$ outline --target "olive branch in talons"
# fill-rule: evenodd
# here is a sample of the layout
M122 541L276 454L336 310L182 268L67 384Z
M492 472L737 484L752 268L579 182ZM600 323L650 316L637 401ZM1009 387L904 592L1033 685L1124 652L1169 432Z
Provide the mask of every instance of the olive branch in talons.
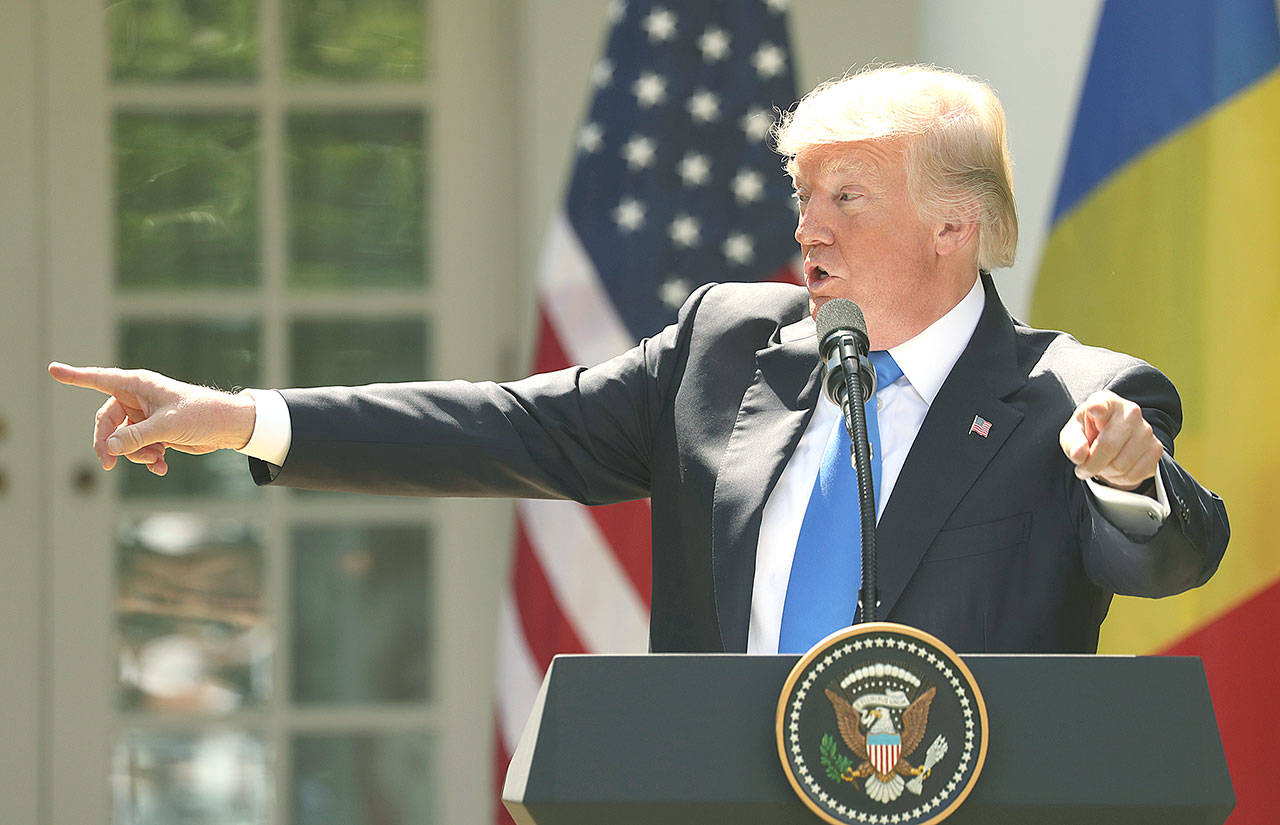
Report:
M823 735L820 746L820 762L829 778L835 781L854 782L857 776L853 768L852 761L845 755L839 752L835 738L829 733Z

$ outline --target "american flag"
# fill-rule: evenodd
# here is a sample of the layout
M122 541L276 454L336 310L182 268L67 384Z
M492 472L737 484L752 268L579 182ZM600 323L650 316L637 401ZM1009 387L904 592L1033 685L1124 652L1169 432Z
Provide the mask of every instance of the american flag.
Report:
M577 139L577 155L564 209L554 218L541 260L538 291L540 321L534 368L539 372L606 360L674 321L677 309L696 286L707 281L794 280L794 217L790 186L767 139L777 113L796 99L786 26L786 0L634 2L612 6L607 52L592 69L593 100ZM650 582L648 501L587 509L571 502L523 501L517 505L516 547L511 581L501 605L498 652L496 769L499 786L546 669L556 653L644 652L647 648ZM500 805L498 821L510 821Z
M976 434L984 438L988 437L991 426L990 422L979 416L975 416L969 430L969 434Z

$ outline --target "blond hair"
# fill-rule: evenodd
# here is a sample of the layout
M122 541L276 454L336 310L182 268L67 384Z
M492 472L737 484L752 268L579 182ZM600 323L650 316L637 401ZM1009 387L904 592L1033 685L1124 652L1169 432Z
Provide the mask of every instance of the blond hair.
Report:
M1012 164L1007 145L1005 119L1001 104L989 86L973 78L929 66L889 66L865 70L820 84L780 119L774 131L775 147L786 159L787 170L794 175L794 157L806 150L825 145L855 141L904 139L904 157L910 195L922 219L979 223L977 265L985 270L1013 264L1018 234L1012 187Z

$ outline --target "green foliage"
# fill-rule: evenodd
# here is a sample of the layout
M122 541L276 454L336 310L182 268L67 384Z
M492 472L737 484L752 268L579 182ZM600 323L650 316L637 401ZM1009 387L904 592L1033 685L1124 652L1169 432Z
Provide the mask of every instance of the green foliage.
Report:
M121 287L157 287L200 288L254 285L259 280L258 219L258 131L256 119L252 114L184 114L120 112L115 121L116 222L116 277Z
M420 80L425 76L424 43L424 10L422 0L288 0L285 11L289 53L289 77L296 80L373 80L406 81Z
M139 81L207 80L238 81L252 79L257 74L258 46L256 35L257 4L251 0L113 0L107 4L107 21L110 33L110 55L113 75L116 80Z
M376 320L348 319L309 319L295 319L290 325L291 372L288 383L294 386L352 385L376 382L389 382L422 380L427 377L427 330L423 320L380 319Z
M844 774L852 769L852 761L839 751L836 741L830 733L823 735L820 746L820 761L830 779L840 781L852 781L844 778Z
M422 114L397 112L353 114L294 113L288 118L290 280L294 285L358 287L417 286L425 281L424 216L425 187L424 124Z

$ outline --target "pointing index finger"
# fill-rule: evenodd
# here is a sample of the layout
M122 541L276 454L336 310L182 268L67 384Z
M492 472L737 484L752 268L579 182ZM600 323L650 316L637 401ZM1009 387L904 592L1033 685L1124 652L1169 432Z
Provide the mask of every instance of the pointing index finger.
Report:
M91 389L110 394L129 390L132 382L127 374L118 369L90 367L80 368L57 362L51 362L48 367L49 374L56 380L65 384Z

